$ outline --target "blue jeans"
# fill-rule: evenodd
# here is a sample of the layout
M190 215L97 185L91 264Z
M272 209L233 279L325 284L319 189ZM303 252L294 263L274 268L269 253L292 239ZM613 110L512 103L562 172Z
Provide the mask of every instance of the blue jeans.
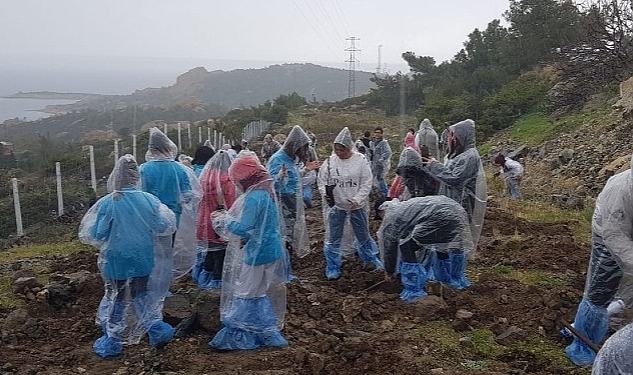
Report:
M520 180L515 178L510 178L510 177L506 179L506 185L509 193L513 198L517 199L521 197L520 189L519 188Z
M377 182L379 190L383 197L387 197L388 193L388 189L387 185L385 181L382 177L377 177Z
M342 261L341 242L344 230L345 221L348 215L358 244L357 252L362 261L364 266L372 262L378 269L383 269L382 263L377 258L378 249L375 242L369 233L369 223L366 208L361 208L349 211L334 207L329 210L328 214L329 230L329 234L324 246L324 254L326 258L326 276L331 279L340 277L340 269Z

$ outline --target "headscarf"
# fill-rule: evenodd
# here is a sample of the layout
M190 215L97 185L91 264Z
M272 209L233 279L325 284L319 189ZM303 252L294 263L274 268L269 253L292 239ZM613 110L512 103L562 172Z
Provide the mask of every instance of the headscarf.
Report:
M260 164L258 157L251 155L245 155L236 159L229 168L229 177L233 182L242 192L246 192L250 188L264 189L269 188L272 197L273 196L271 187L272 183L272 179L265 167Z

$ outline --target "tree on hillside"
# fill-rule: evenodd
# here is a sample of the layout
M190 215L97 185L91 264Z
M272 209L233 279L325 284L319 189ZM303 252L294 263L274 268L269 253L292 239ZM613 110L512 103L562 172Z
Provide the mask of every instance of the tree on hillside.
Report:
M555 57L557 49L575 43L581 34L582 26L582 17L580 11L571 0L510 0L509 10L503 15L510 24L509 32L512 48L517 57L514 61L520 62L520 70L531 69L535 64L544 63L550 61Z
M598 0L585 2L582 7L584 13L583 32L575 43L567 45L560 49L559 58L556 65L560 78L560 84L555 87L551 94L553 108L559 111L581 107L591 95L601 89L606 84L620 81L629 77L633 70L633 6L630 1L618 0Z

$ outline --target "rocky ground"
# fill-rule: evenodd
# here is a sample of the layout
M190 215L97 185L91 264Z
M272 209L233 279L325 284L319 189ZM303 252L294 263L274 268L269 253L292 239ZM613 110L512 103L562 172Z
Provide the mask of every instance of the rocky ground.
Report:
M194 310L196 319L190 331L160 350L152 347L145 341L125 349L120 357L104 360L92 353L92 342L102 334L94 322L95 312L103 290L94 252L84 251L63 259L52 260L49 268L54 271L47 286L32 280L34 263L25 261L3 266L0 271L14 279L24 278L13 286L25 303L12 311L0 310L0 374L464 374L589 374L588 370L575 368L557 359L567 343L558 333L561 319L571 321L582 292L589 248L575 243L567 224L545 225L518 219L493 197L490 202L479 248L467 271L474 286L460 292L437 284L427 284L429 296L409 305L398 299L399 285L380 284L382 272L364 272L355 258L346 261L341 279L328 282L324 277L324 261L321 253L323 230L318 206L307 211L313 253L293 262L298 279L288 286L288 311L284 334L290 343L287 348L235 353L214 352L206 343L220 327L217 292L200 291L186 277L177 281L172 290L174 294L165 308L165 320L176 325ZM541 275L547 280L532 282L520 281L501 272L505 267ZM548 356L532 348L546 346L557 355ZM375 220L372 224L374 232L380 224Z

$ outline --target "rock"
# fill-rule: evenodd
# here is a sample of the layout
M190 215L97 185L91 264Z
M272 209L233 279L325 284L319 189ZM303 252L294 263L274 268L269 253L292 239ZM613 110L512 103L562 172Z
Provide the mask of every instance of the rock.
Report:
M42 286L35 277L20 277L14 281L12 287L15 293L30 293L31 289Z
M456 313L455 314L455 318L458 319L467 320L473 317L473 313L467 310L463 309L458 309Z

